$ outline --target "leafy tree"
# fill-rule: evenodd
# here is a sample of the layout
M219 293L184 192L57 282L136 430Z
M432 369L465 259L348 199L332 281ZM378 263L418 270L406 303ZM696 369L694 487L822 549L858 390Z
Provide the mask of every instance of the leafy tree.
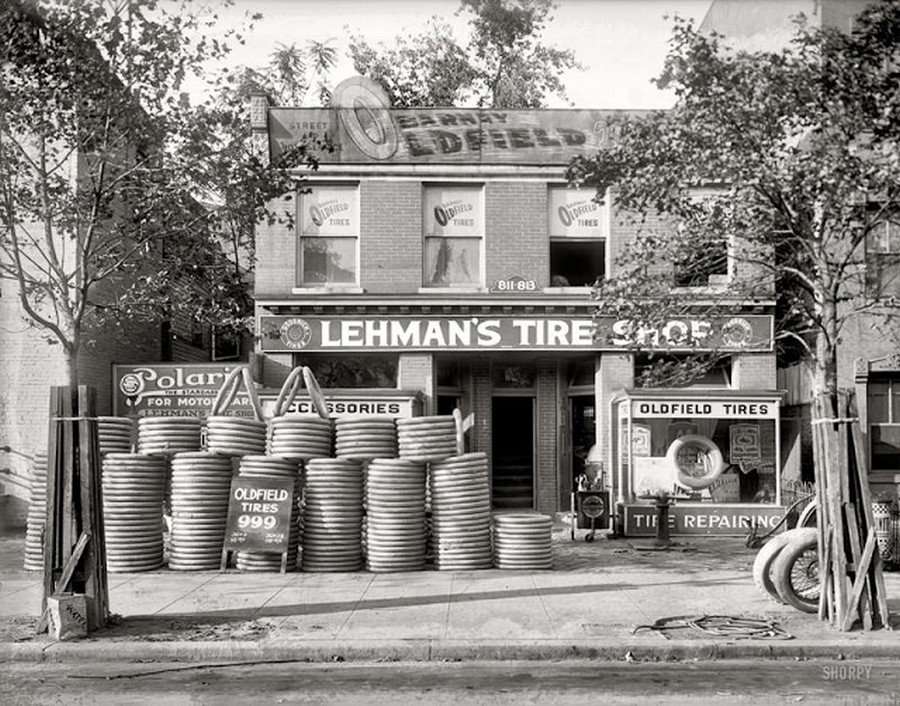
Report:
M866 274L866 247L896 212L900 195L900 94L897 90L900 40L900 3L884 0L860 14L853 34L808 26L799 19L792 43L780 52L751 53L725 50L717 36L704 36L687 21L676 20L669 53L657 86L675 91L676 107L626 122L620 142L596 155L575 159L569 167L570 181L596 187L600 196L611 188L621 218L635 221L641 230L616 263L614 275L595 290L599 311L649 324L702 305L745 304L777 298L777 336L783 360L798 355L812 364L814 391L833 403L837 390L837 352L844 326L853 317L864 315L881 322L896 312L896 301ZM723 237L729 238L733 268L728 288L707 287L690 295L673 288L673 270L709 268L709 257L721 258Z
M462 0L459 12L468 14L471 35L465 47L453 38L451 27L444 21L434 16L423 33L398 37L391 48L370 45L362 35L351 35L350 50L356 70L380 83L387 91L393 105L399 107L462 105L472 102L481 107L507 108L535 108L544 106L551 95L566 99L561 73L567 69L580 68L572 52L544 45L541 40L542 31L552 19L552 0Z
M251 222L267 216L263 205L281 188L294 188L286 180L270 179L285 167L316 166L303 144L272 166L247 144L248 128L235 96L224 109L210 107L191 108L179 89L190 72L203 74L204 61L224 58L240 34L229 31L221 40L206 36L219 18L194 12L186 2L170 9L154 0L71 0L61 3L27 0L9 0L0 11L3 54L0 97L0 277L13 280L26 320L64 350L70 384L77 384L77 359L93 330L105 323L139 320L161 321L178 313L200 320L234 322L246 315L247 303L242 269L234 258L224 258L223 247L236 231L245 234Z

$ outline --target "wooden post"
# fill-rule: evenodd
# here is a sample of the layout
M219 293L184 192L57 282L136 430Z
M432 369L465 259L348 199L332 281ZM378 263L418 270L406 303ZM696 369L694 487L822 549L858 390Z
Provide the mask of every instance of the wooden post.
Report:
M97 428L95 390L81 385L77 391L68 387L52 387L48 444L47 521L44 538L44 590L42 600L42 615L46 614L48 599L55 594L68 590L71 582L71 592L85 595L87 610L87 630L91 631L102 627L108 619L109 612L104 533L102 517L101 464ZM43 618L38 631L47 629Z

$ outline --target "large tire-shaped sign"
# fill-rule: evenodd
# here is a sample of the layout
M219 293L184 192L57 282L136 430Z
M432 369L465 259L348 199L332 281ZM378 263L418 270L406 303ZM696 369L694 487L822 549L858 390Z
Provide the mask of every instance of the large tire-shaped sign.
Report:
M725 465L723 456L717 445L710 439L700 435L688 434L680 437L671 444L665 456L674 467L677 473L677 482L687 488L698 490L709 487L724 471Z

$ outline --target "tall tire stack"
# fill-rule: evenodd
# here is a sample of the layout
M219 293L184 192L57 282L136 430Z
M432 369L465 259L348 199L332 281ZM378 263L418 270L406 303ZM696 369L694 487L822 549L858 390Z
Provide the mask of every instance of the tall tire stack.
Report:
M175 570L217 570L220 566L225 534L232 476L232 462L230 457L206 452L177 453L171 460L171 498L172 520L169 562L169 568Z
M448 458L430 465L432 552L435 569L440 570L492 569L493 563L491 536L491 510L488 459L485 453L469 453Z
M499 569L552 569L552 517L543 514L522 512L520 513L495 513L493 517L493 534L494 566Z
M108 572L115 573L150 571L162 566L164 561L163 526L163 503L167 466L165 458L129 453L109 453L103 458L102 469L103 522Z
M239 476L249 478L283 479L292 480L294 484L287 553L287 570L291 571L297 569L301 527L300 523L301 469L299 462L289 459L264 455L247 455L240 458ZM236 568L241 571L280 571L282 554L278 553L255 552L242 550L236 552L235 563Z
M425 569L426 555L425 493L426 487L426 469L424 463L397 459L376 459L369 462L366 479L366 561L368 570L374 572L413 571Z
M48 464L46 452L36 452L34 458L32 469L29 506L26 519L26 530L24 560L24 570L29 571L43 571L44 567L43 554L43 537L46 524L47 500L47 484Z
M305 463L306 481L303 522L301 566L303 571L320 572L346 572L359 570L362 566L362 530L364 482L361 462L348 459L314 458Z
M767 541L759 551L753 564L753 579L760 591L769 598L777 602L790 605L804 612L814 613L818 610L819 594L817 532L816 527L799 527L777 534Z

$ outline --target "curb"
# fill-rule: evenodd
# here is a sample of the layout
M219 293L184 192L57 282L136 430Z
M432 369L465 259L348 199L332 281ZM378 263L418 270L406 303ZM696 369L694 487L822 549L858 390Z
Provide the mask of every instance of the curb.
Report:
M153 661L196 663L269 662L287 661L324 663L343 662L418 662L576 660L619 662L706 661L751 659L814 659L837 660L886 659L900 660L900 644L855 644L800 641L722 643L694 640L669 641L665 644L627 643L598 645L596 641L460 641L411 639L344 642L328 641L260 642L217 641L213 642L87 641L0 644L0 662L55 663Z

